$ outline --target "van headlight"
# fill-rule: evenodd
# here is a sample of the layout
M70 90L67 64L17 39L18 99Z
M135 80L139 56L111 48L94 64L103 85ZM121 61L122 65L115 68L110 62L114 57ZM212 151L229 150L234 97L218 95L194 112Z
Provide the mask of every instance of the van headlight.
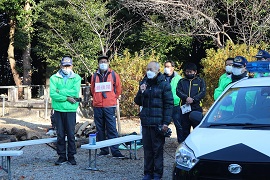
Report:
M188 170L192 168L193 168L193 167L198 161L198 160L195 156L192 150L184 143L180 144L176 151L175 156L175 160L177 164L178 165L182 166L188 169Z

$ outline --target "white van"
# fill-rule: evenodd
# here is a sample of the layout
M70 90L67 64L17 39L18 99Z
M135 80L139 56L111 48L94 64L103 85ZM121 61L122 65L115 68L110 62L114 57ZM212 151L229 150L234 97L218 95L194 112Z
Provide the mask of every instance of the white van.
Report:
M173 173L173 179L198 179L202 180L223 179L255 179L259 180L266 179L270 179L270 77L264 77L260 78L253 78L243 79L233 84L229 85L220 97L215 102L203 118L201 112L192 112L190 116L194 121L201 121L199 125L195 128L183 143L177 148L175 156L175 163Z

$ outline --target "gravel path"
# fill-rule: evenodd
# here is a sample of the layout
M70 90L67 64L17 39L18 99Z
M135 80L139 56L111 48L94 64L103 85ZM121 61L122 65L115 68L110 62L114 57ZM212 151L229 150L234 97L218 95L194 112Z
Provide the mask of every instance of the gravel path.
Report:
M44 144L42 145L27 146L23 148L23 155L18 157L12 157L11 163L12 171L12 178L16 180L46 180L50 179L59 180L109 180L138 180L143 178L143 148L138 149L137 154L138 160L130 159L115 159L110 156L104 157L98 157L97 162L98 171L85 170L88 165L88 150L78 148L75 156L77 163L76 167L69 164L64 164L60 166L55 166L54 162L58 157L56 151L48 146ZM50 121L33 117L19 118L2 117L0 120L0 128L16 126L18 127L29 128L29 130L40 135L45 135L45 129L49 127ZM170 180L172 176L172 171L174 159L174 153L177 146L175 129L173 125L170 125L173 131L171 138L167 138L166 141L164 153L164 173L163 180ZM126 119L121 122L121 130L126 134L139 131L139 124L138 120L131 119L129 120ZM6 172L0 170L0 180L7 178ZM120 151L129 158L129 151L125 150ZM87 141L87 139L83 139L82 141Z

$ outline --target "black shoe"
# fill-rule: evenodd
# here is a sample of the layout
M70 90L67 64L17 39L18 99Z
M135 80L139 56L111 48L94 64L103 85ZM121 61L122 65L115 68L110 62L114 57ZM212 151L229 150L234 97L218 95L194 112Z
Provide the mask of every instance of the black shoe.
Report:
M125 156L120 153L117 153L113 155L113 158L117 158L122 159L127 158Z
M67 159L64 157L59 157L57 161L56 160L55 165L61 165L67 162Z
M106 156L110 155L109 152L100 151L100 153L98 155L99 157Z
M68 161L71 165L76 165L77 164L74 157L70 157L69 156Z

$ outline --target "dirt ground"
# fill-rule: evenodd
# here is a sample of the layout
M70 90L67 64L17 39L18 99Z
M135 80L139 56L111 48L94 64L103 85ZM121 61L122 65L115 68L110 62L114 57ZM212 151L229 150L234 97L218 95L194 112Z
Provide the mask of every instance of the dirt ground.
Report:
M141 179L143 176L143 148L138 149L138 160L128 160L124 161L122 160L112 161L116 165L108 164L108 159L99 159L98 165L105 170L91 173L91 178L87 175L81 176L83 174L89 174L84 171L80 174L80 178L70 176L66 178L64 173L62 179L129 179ZM45 119L33 116L17 117L5 116L0 118L0 129L7 128L5 129L10 129L14 127L18 128L22 128L26 129L30 136L35 136L39 138L44 138L49 137L46 135L47 127L48 129L51 125L50 119ZM178 145L176 138L176 134L174 125L172 123L169 127L171 128L173 132L171 138L166 138L166 142L164 150L164 173L163 178L164 180L171 179L174 160L174 154L176 149ZM24 147L24 155L16 158L18 160L18 164L13 164L14 167L18 166L14 173L14 179L43 179L51 178L43 175L39 177L38 173L34 170L37 170L39 166L36 165L39 159L35 157L35 167L22 161L22 164L27 164L27 171L25 167L21 172L20 169L21 165L19 164L21 159L25 157L27 153L27 149L32 149L36 147L34 146ZM122 117L120 121L121 125L121 135L129 134L135 132L139 134L140 132L140 122L139 118L126 118ZM87 151L79 148L76 157L79 162L76 168L78 168L77 172L81 171L81 169L85 169L88 163L88 155ZM57 157L56 151L52 156L48 163L52 165L54 161ZM76 122L94 121L91 119L87 119L79 118ZM80 142L82 144L87 143L88 139L84 137L81 137ZM122 165L126 164L130 169L124 171ZM129 155L127 151L122 150L123 155ZM51 171L53 166L48 166L49 171ZM0 177L4 176L1 171ZM111 168L115 168L112 171ZM57 179L56 177L51 179Z

